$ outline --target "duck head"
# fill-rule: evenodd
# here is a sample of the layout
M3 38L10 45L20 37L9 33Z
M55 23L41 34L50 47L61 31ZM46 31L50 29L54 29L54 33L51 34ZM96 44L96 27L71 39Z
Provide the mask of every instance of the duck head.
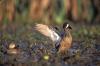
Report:
M63 27L64 31L68 31L72 30L72 27L70 26L71 25L65 22L63 25Z

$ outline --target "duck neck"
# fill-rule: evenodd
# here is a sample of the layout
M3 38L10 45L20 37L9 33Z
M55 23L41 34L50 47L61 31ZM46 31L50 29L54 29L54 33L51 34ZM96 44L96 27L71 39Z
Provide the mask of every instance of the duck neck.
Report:
M65 38L67 35L67 37L71 37L71 34L69 30L66 30L64 34Z

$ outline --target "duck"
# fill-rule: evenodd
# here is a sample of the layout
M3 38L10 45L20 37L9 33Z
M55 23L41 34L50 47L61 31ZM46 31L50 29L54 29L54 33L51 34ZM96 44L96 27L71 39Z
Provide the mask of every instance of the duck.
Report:
M36 30L45 36L49 38L53 41L55 45L54 44L56 51L57 49L57 52L62 54L66 54L70 47L71 47L72 43L72 37L71 32L72 28L71 25L66 22L64 22L62 26L62 30L63 29L60 33L60 34L57 33L54 28L45 24L36 24L35 26L35 30Z

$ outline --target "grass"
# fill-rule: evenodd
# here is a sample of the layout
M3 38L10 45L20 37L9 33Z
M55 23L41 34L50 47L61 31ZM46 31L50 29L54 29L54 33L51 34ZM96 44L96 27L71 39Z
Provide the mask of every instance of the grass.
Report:
M7 66L15 65L13 66L18 66L22 65L23 66L45 66L43 65L50 66L58 66L62 65L62 66L66 65L71 66L88 66L86 65L95 66L99 66L100 64L100 57L99 59L100 54L99 50L100 46L99 42L100 38L100 26L98 25L82 25L72 24L73 26L72 34L73 38L73 43L71 48L68 54L68 58L65 61L65 63L61 58L61 56L53 51L54 46L53 45L52 41L48 38L47 38L41 34L34 30L34 24L30 23L20 22L15 23L7 25L6 25L4 29L3 27L0 31L0 64L4 64L4 66L9 65ZM18 54L15 54L17 55L7 53L7 49L8 51L9 49L8 47L10 43L12 43L12 42L16 44L18 50ZM69 57L73 54L76 55L73 57ZM75 50L74 53L70 53L74 50Z

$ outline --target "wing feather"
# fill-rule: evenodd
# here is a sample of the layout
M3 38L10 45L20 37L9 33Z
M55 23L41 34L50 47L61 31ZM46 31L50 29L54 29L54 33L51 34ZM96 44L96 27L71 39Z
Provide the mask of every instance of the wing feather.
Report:
M53 30L48 27L47 25L41 24L36 24L35 29L36 30L38 31L45 36L49 37L52 41L56 42L60 40L61 39L59 35Z

